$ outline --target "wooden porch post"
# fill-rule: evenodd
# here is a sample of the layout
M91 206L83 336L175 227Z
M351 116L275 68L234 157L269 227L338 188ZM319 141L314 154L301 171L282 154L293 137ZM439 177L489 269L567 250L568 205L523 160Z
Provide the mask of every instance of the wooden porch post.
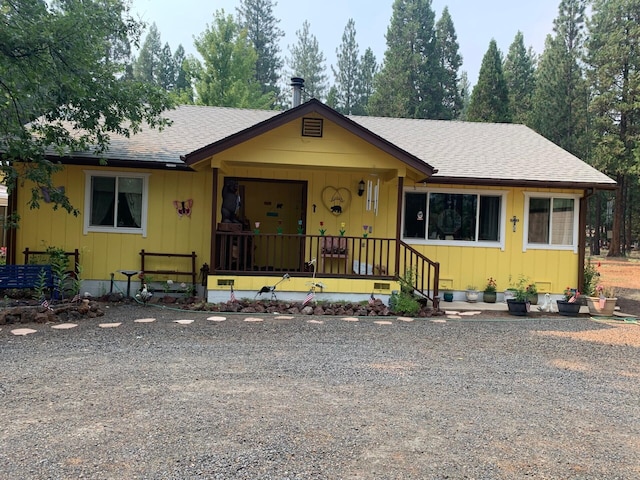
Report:
M578 282L576 287L579 291L583 291L584 277L585 251L586 251L586 220L588 199L592 194L585 190L582 198L580 198L579 205L578 246L578 276L577 274Z
M403 192L404 177L398 177L397 202L396 222L395 245L395 271L401 278L403 274L399 271L400 265L400 248L401 234L402 214Z
M211 231L210 246L210 256L209 263L211 272L214 272L216 268L216 236L217 222L218 200L218 192L219 168L213 168L212 173L213 173L212 178L211 221L210 227Z

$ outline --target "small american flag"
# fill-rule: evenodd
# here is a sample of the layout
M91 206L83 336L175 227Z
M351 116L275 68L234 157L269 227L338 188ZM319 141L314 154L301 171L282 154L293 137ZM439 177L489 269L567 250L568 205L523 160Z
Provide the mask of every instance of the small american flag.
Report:
M313 290L310 290L307 295L304 299L302 303L303 306L310 302L314 297L314 293Z
M49 302L45 299L44 301L43 299L42 305L41 303L42 307L43 307L47 309L52 310L52 309L49 304Z
M369 305L374 305L376 299L375 298L373 292L372 293L368 301Z
M233 286L231 286L230 297L230 301L235 303L237 301L236 298L234 291Z

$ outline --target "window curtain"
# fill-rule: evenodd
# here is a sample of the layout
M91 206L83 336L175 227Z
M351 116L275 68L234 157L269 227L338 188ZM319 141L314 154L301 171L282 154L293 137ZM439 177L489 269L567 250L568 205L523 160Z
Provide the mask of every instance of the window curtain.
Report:
M114 226L114 220L113 213L115 202L115 179L108 177L93 177L92 182L91 223L96 226Z

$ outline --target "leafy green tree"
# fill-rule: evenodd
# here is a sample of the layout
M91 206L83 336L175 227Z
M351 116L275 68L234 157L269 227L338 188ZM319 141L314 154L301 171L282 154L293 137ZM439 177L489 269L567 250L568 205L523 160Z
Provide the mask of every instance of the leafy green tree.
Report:
M581 64L583 54L585 14L586 0L562 0L559 7L559 15L554 21L554 35L546 37L545 48L538 65L531 113L529 124L539 133L570 152L582 158L586 157L587 145L585 136L587 116L588 94Z
M441 16L436 25L436 46L437 54L439 59L441 75L439 96L441 96L440 112L435 114L433 118L444 119L454 119L459 117L462 109L462 100L459 89L458 80L458 75L462 62L462 58L459 52L459 45L457 41L457 37L453 23L447 7L445 7Z
M337 110L344 114L349 114L353 113L353 108L357 101L357 97L360 65L359 64L359 49L356 39L355 21L350 18L345 28L340 46L336 49L337 69L331 66L336 83L338 105Z
M327 89L327 76L325 72L325 59L324 54L320 51L318 42L315 36L310 33L310 26L309 22L305 20L301 30L296 31L297 42L294 46L289 46L290 56L288 60L289 67L291 71L291 76L301 77L305 80L304 91L307 97L323 100Z
M509 94L509 106L512 119L515 123L527 124L529 114L532 108L532 100L535 87L535 56L531 50L527 51L524 45L524 37L522 32L518 31L510 47L503 66L503 71Z
M283 65L283 61L280 55L279 39L284 37L284 32L277 26L280 21L273 16L273 7L278 3L271 0L241 0L238 10L240 27L247 31L247 37L251 42L257 55L255 69L255 78L260 85L263 93L273 93L274 99L280 97L280 89L278 85L279 75Z
M509 110L509 102L507 86L502 69L502 56L497 46L496 41L492 39L482 61L478 81L472 92L467 115L467 120L479 122L494 122L499 123L510 122L511 118Z
M246 31L241 30L231 15L225 15L224 10L215 11L213 24L207 27L203 33L195 39L194 43L197 50L203 58L203 65L198 60L194 61L193 72L197 96L197 103L204 105L267 109L273 104L274 92L263 93L260 85L255 78L256 53L246 35Z
M418 118L438 118L443 104L440 85L442 77L442 70L436 48L435 14L431 6L431 0L395 0L393 4L393 13L386 37L387 46L382 67L374 80L375 90L369 101L369 110L372 115Z
M128 135L137 133L144 121L153 127L166 125L161 112L171 106L167 95L155 86L137 81L125 75L130 42L139 38L142 25L130 16L128 4L120 0L70 0L60 1L30 0L14 0L0 3L0 114L0 171L10 192L23 182L33 182L29 204L31 208L38 208L42 197L40 186L48 189L55 209L61 207L75 215L79 213L66 196L52 185L52 175L62 169L61 165L46 159L45 155L49 148L60 154L89 150L100 156L107 150L112 133Z
M356 115L367 115L369 110L368 105L371 97L374 91L374 79L378 69L376 58L371 48L367 48L359 61L359 80L356 84L356 99L351 112Z
M634 183L629 179L638 175L640 160L640 0L595 0L592 5L592 14L587 45L590 84L593 96L590 107L592 124L595 132L594 164L617 180L620 188L616 196L613 224L613 234L608 255L615 256L622 254L621 241L623 230L625 206L623 192Z

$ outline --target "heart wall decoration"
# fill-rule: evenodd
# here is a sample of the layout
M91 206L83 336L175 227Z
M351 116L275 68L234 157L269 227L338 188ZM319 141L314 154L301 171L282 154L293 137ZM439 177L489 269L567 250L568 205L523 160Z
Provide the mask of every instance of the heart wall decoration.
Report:
M350 205L352 197L350 190L344 187L325 186L322 191L321 196L323 206L331 213L338 216L346 212Z

